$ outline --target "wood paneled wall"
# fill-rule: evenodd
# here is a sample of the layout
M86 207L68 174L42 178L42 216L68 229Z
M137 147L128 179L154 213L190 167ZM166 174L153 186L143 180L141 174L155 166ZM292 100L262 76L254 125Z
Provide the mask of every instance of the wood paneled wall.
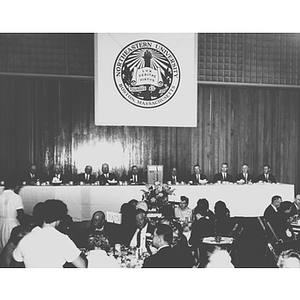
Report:
M52 168L54 163L61 163L64 167L65 172L75 174L82 171L86 164L92 164L95 172L99 171L103 162L109 163L112 169L121 176L134 164L145 170L148 164L163 164L166 174L174 165L185 178L191 173L194 164L199 163L204 173L211 178L220 168L221 162L228 162L232 175L239 173L242 163L248 163L254 176L261 173L263 164L269 163L278 181L296 184L296 189L300 188L300 163L298 157L300 146L299 133L300 93L299 89L203 85L198 84L198 128L132 127L120 126L116 127L106 126L102 127L94 125L94 82L87 80L38 78L22 76L0 76L0 179L10 172L19 173L26 171L30 163L34 162L45 173Z

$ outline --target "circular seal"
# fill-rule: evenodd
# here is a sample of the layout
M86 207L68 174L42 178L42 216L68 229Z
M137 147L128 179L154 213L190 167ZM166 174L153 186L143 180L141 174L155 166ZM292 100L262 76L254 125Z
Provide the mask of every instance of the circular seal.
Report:
M165 46L157 41L149 40L139 40L131 43L124 47L117 57L114 64L113 74L116 87L119 92L127 101L136 106L143 108L154 108L166 104L176 94L180 81L180 69L176 58L172 52Z

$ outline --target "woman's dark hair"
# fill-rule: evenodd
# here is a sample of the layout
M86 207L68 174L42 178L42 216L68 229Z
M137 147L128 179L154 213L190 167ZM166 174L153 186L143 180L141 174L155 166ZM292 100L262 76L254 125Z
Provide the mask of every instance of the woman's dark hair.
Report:
M217 217L222 216L228 216L228 217L230 216L230 212L228 208L226 206L225 202L224 202L220 200L215 203L215 205L214 210L215 214Z
M44 219L45 223L49 224L55 221L59 221L64 219L67 214L67 207L65 203L63 201L54 199L49 199L44 202Z
M10 239L9 237L9 242L11 242L16 246L17 246L19 242L24 236L30 232L30 227L28 226L24 226L20 225L15 227L14 227L11 232Z
M32 213L35 225L42 226L44 222L44 202L39 202L34 206L33 211L33 213Z

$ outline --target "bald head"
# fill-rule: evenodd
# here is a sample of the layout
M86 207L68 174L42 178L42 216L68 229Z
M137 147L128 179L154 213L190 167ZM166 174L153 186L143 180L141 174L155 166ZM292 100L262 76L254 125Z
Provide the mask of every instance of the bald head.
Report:
M104 224L105 220L105 216L104 212L100 211L98 211L93 214L91 222L94 227L97 228L102 228Z

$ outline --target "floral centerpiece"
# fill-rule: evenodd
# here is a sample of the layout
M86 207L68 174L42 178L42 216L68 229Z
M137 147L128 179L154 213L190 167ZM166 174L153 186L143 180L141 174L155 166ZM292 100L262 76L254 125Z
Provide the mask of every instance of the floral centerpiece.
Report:
M145 201L147 204L149 209L154 209L158 210L163 206L168 204L168 196L174 194L175 189L171 189L171 187L167 184L161 184L160 182L156 182L152 185L150 184L146 185L146 189L142 189L143 194L142 197L142 201Z

